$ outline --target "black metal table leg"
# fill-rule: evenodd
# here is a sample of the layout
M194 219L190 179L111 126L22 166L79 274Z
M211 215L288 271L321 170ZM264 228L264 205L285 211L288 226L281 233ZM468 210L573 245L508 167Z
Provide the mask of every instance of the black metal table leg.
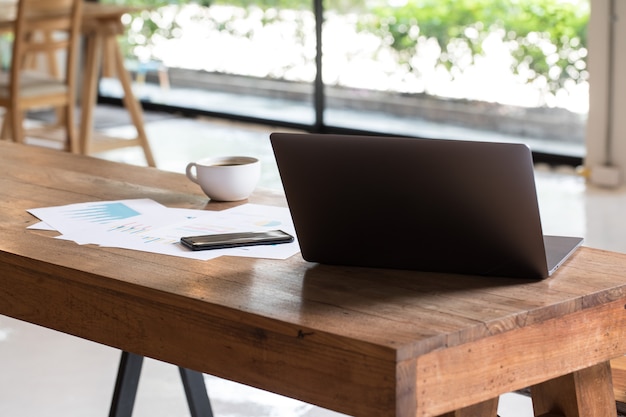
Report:
M135 401L142 366L144 357L142 356L123 351L121 355L120 363L111 406L110 410L109 417L131 417Z
M202 373L185 368L179 367L181 377L184 387L189 408L191 413L191 417L213 417L212 410L206 387Z
M120 363L112 400L109 417L131 417L133 410L135 401L144 357L142 356L123 351L121 355ZM191 413L191 417L213 417L212 410L206 387L202 373L179 367L179 370L183 384L189 408Z

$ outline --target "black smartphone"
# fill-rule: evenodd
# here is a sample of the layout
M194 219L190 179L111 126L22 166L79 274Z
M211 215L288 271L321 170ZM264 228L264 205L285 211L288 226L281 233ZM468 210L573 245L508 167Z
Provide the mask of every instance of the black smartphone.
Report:
M276 244L293 242L294 238L293 236L281 230L270 230L272 231L245 232L218 234L182 237L180 240L183 245L193 250L201 250L230 248L246 246Z

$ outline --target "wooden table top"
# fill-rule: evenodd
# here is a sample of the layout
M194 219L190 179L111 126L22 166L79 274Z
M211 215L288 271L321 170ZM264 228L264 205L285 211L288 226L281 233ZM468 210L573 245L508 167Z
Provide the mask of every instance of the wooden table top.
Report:
M84 28L88 29L97 22L108 21L119 21L124 14L135 12L143 9L131 6L112 4L106 4L95 2L84 2L82 12ZM0 31L4 31L11 30L15 19L17 10L16 8L17 0L0 0Z
M180 174L121 164L39 148L0 142L0 187L4 196L0 203L0 313L111 346L286 395L344 413L359 416L434 416L609 360L626 353L626 309L626 255L582 247L553 277L539 282L510 279L321 265L305 262L298 254L285 261L224 257L206 262L113 248L104 248L53 239L54 233L25 229L37 221L26 209L100 200L150 198L167 206L214 210L230 207L237 203L209 203L198 187ZM284 206L281 193L260 190L249 201Z

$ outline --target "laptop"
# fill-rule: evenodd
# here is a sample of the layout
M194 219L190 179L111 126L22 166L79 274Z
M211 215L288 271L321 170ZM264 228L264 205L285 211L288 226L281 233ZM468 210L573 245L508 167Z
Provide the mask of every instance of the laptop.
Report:
M281 133L272 133L270 138L303 258L308 261L325 264L399 269L534 279L547 278L583 243L581 237L543 236L534 178L532 155L528 147L522 144L369 136Z

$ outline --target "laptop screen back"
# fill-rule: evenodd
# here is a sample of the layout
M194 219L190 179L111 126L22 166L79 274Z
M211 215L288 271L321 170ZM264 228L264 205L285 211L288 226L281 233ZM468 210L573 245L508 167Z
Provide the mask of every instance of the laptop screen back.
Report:
M546 259L535 187L532 157L529 148L521 144L512 144L384 137L276 133L271 135L272 144L303 256L308 261L329 264L378 267L540 279L547 276Z

